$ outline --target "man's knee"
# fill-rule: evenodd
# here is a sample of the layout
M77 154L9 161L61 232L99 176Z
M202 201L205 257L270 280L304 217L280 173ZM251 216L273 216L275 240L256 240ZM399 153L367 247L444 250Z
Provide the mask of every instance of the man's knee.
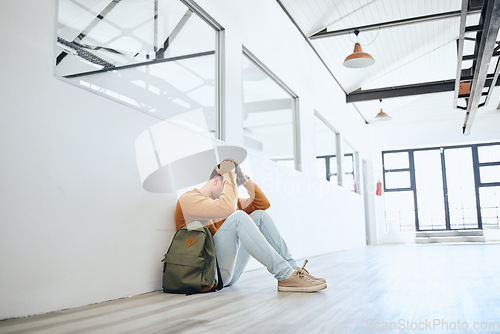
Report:
M238 210L231 214L227 219L235 220L240 221L246 221L251 220L249 215L245 212L241 210Z
M256 220L260 220L263 216L267 216L269 214L264 210L254 210L250 215L250 216L254 221Z

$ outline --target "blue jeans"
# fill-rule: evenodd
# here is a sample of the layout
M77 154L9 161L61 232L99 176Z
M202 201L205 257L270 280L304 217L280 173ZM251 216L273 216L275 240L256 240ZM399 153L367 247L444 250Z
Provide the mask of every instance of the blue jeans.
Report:
M234 283L238 280L245 268L251 256L265 266L270 273L274 275L277 280L283 280L289 277L297 265L284 241L269 214L262 210L256 210L249 215L243 211L237 211L230 215L214 235L214 241L217 260L220 268L223 281L226 286Z

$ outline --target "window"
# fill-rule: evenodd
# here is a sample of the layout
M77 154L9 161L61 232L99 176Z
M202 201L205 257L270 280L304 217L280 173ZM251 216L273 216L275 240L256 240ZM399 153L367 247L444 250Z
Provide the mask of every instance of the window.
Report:
M409 167L409 161L408 152L400 152L396 153L388 153L384 154L383 158L384 160L384 166L386 170L403 169L408 169Z
M500 143L469 145L413 149L397 151L387 151L382 154L383 164L386 212L388 230L396 230L398 225L400 230L406 230L412 214L416 230L498 229L500 225Z
M409 154L406 150L405 152L384 152L382 156L384 176L384 185L385 191L384 195L385 209L385 224L387 232L404 231L410 231L415 230L415 217L414 194L411 185L411 178Z
M59 0L55 75L68 82L162 119L167 119L182 126L220 138L219 114L220 106L220 86L218 76L220 60L219 48L221 27L205 16L201 15L181 1L161 1L149 0L127 1L109 1Z
M483 187L479 189L479 195L481 202L481 212L483 228L488 229L500 228L500 185L495 187Z
M297 96L291 91L274 75L247 50L243 51L242 64L243 119L244 141L244 146L280 164L294 168L299 169L298 162L296 131Z
M486 146L479 146L478 149L478 159L480 163L489 163L500 162L500 145L490 145Z
M415 230L415 216L413 192L411 191L402 191L400 192L388 192L384 194L385 204L386 208L385 213L385 224L387 232L408 231Z
M477 146L478 157L479 187L479 197L481 205L481 211L480 211L482 222L483 229L496 229L500 228L500 146L499 142L494 144L482 144Z
M387 172L385 178L385 185L387 189L389 189L410 188L410 175L409 171L402 171L398 172Z
M391 189L409 189L411 185L410 177L409 160L409 156L408 152L386 152L383 154L384 176L384 182L386 190Z
M481 183L493 183L500 182L500 165L495 165L497 166L488 166L480 167L480 175Z
M338 133L319 113L315 113L314 123L315 139L316 167L316 174L320 177L332 182L336 183L338 182L337 173L337 153Z

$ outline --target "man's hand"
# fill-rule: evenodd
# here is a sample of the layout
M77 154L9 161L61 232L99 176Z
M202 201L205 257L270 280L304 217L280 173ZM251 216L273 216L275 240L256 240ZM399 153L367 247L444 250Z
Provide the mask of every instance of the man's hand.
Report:
M216 171L221 175L225 175L224 174L234 170L236 167L236 165L232 160L228 159L224 159L219 165L219 167L215 166Z
M236 172L237 180L237 185L238 187L247 183L248 179L248 177L242 172L241 168L237 165L236 164L235 174Z
M233 161L234 162L236 167L235 170L235 171L237 178L236 182L238 187L247 183L248 179L248 178L242 171L240 167L237 163Z
M235 172L237 179L236 178L237 185L238 187L247 183L248 179L248 177L244 174L239 166L235 160L231 159L226 159L222 162L226 162L228 161L233 163L235 167ZM222 168L222 164L221 162L221 166Z

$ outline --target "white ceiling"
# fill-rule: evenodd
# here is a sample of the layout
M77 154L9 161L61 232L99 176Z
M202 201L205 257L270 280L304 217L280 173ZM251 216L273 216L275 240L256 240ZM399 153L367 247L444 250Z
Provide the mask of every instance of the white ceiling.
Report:
M352 33L310 41L346 94L362 89L362 90L455 79L457 68L457 50L456 41L459 36L460 17L455 17L369 31L362 30L358 37ZM108 0L96 0L91 3L81 0L59 1L59 15L58 36L68 41L75 40L106 61L116 65L124 65L154 58L154 46L161 47L167 36L175 37L175 42L168 45L167 52L169 57L214 49L215 31L194 14L182 24L182 29L174 33L176 28L190 13L181 2L159 2L158 13L158 34L154 40L154 22L150 15L153 10L153 1L123 1L115 10L115 2ZM460 10L462 0L279 0L306 36L310 36L326 28L330 31L433 14ZM446 92L385 99L381 102L375 100L352 103L369 124L381 108L393 118L390 122L373 123L377 126L397 126L401 124L450 120L450 126L455 126L465 119L465 111L453 108L454 97L453 92ZM345 57L352 52L355 41L359 41L365 50L375 58L375 64L367 68L357 69L346 68L342 64ZM94 69L97 65L78 62L70 62L74 52L57 66L58 74L78 73ZM500 112L497 108L500 98L500 88L496 87L488 105L478 110L476 117L494 117L500 127ZM272 88L262 89L264 81L258 83L258 93L277 96ZM465 54L472 54L474 43L465 43ZM96 23L96 15L106 11L104 19ZM479 14L468 16L468 22L477 21ZM247 95L251 92L252 83L248 83ZM59 45L58 53L66 49L64 45ZM207 90L207 95L213 98L212 90ZM247 102L258 98L246 96ZM269 86L277 88L269 78ZM179 83L172 82L172 86L179 87ZM174 76L188 79L186 75ZM196 101L202 97L190 97ZM109 53L108 48L118 51ZM496 64L496 60L491 62L490 67Z
M348 94L358 89L371 89L445 80L455 80L457 68L457 41L460 29L460 17L455 17L368 31L361 31L358 38L352 33L319 39L310 39L311 43L328 67L344 91ZM461 10L461 0L301 0L280 0L283 5L306 36L310 36L326 28L330 31L344 29L426 15ZM453 108L453 92L436 93L384 99L381 104L378 100L353 103L364 119L370 123L381 107L393 118L390 122L394 126L410 122L429 122L449 119L452 126L456 126L458 119L465 119L465 111ZM343 59L352 52L356 39L360 42L364 51L370 53L376 61L372 66L360 69L347 68L343 66ZM500 112L497 108L500 98L500 87L495 88L487 106L478 109L476 117L494 117L500 123ZM468 15L467 23L478 21L479 14ZM466 42L464 54L471 54L470 47ZM389 126L388 122L375 123ZM496 58L491 62L496 64Z

